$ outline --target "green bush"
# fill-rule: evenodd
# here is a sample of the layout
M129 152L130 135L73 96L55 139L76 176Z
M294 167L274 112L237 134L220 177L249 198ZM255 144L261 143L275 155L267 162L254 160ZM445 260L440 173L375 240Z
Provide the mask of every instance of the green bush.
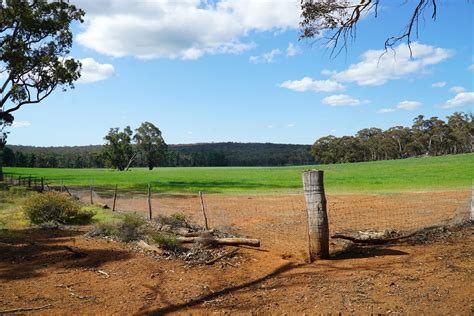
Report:
M150 236L153 240L155 242L163 249L175 252L181 251L182 249L181 244L177 239L175 235L162 233L160 232L155 232L150 235Z
M137 240L141 235L142 233L140 229L146 222L143 217L135 213L129 213L123 216L122 223L118 227L118 237L123 241L128 242L133 240Z
M75 201L68 197L58 192L46 192L48 193L36 194L26 199L23 206L23 210L25 214L33 224L39 224L51 222L55 223L72 224L86 224L90 222L95 214L94 212L86 210L81 211L80 205Z
M156 220L159 223L163 225L168 225L172 228L177 228L182 227L189 228L190 226L187 221L186 215L178 213L174 213L176 214L172 214L169 216L159 215Z

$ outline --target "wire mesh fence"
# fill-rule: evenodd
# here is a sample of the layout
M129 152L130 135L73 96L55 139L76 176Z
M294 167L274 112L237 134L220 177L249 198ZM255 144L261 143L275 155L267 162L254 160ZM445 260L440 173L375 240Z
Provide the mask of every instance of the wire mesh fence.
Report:
M470 216L471 194L470 190L461 191L403 193L389 194L365 194L327 195L327 203L330 234L369 230L379 230L411 231L433 226L453 224L469 220ZM295 194L235 195L203 194L203 200L210 227L262 239L263 244L284 249L305 251L305 242L307 238L307 222L306 207L303 194ZM107 187L73 187L63 183L51 185L45 180L44 190L61 190L79 199L85 204L100 203L112 208L115 194L115 210L122 212L136 212L148 216L150 200L153 216L178 213L187 215L193 222L204 225L199 194L182 194L152 193L149 200L146 192L117 189L113 186ZM35 181L14 180L12 184L27 186Z

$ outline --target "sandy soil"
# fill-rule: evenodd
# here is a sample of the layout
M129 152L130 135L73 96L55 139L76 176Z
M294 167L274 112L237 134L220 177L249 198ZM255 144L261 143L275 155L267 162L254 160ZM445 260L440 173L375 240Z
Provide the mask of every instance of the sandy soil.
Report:
M473 225L451 229L426 240L371 247L355 248L343 254L334 254L336 243L332 243L333 259L306 264L306 233L304 211L298 206L284 211L288 197L269 197L257 200L233 196L225 199L229 205L221 224L244 235L260 238L262 242L261 250L241 249L235 258L222 260L211 266L193 264L183 261L159 259L131 250L129 246L100 239L91 239L83 236L84 230L28 230L0 234L0 311L24 307L45 307L33 312L41 314L123 314L222 313L253 312L266 314L285 313L385 313L472 314L474 310L474 231ZM437 222L450 220L469 211L469 192L447 192L430 195L431 207L413 210L416 225L425 225L422 219L431 208L430 218ZM426 205L427 195L405 195L383 196L380 204L374 204L375 197L359 196L339 196L328 199L338 199L357 209L389 209L413 199L412 205ZM333 216L331 231L351 229L344 216ZM381 226L389 221L389 210L369 218L372 224ZM218 212L213 213L211 196L205 198L215 226ZM407 228L414 226L404 220L392 225L402 228L404 221ZM190 216L200 221L198 210L192 209ZM182 198L181 205L185 205L195 198ZM162 205L166 205L166 197L162 197ZM334 218L342 218L339 223Z

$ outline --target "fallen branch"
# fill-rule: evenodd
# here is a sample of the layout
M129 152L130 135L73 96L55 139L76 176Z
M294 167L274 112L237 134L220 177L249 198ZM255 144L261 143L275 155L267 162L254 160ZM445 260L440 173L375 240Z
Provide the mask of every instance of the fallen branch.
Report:
M205 263L206 265L210 265L214 263L223 258L230 256L240 250L238 249L240 248L236 248L231 251L220 255L213 259L206 262Z
M183 243L196 243L194 242L206 244L223 245L232 245L236 246L241 245L245 245L255 247L260 247L260 242L258 239L238 238L224 238L202 237L177 237L177 241Z
M140 240L137 244L138 247L146 251L154 252L158 254L162 254L163 252L163 250L155 246L150 245L144 241L142 240Z
M0 311L0 314L9 313L14 313L31 311L43 309L49 307L53 305L51 304L47 304L47 305L36 307L29 307L19 308L7 310Z
M349 236L341 234L335 234L331 236L331 238L336 239L341 239L348 240L355 243L376 244L381 244L388 243L390 242L408 238L414 235L416 233L412 233L407 235L395 237L385 238L372 238L365 236L364 237L366 238L359 238L351 236Z

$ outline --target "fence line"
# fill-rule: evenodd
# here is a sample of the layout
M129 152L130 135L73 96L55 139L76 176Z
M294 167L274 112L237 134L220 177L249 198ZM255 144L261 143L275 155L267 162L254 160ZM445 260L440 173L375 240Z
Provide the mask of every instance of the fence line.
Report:
M174 194L159 192L137 191L121 189L116 185L88 187L71 186L63 182L61 186L53 185L46 179L31 177L21 177L5 174L5 182L12 185L17 185L40 191L62 190L86 204L95 203L106 204L115 211L126 212L137 212L149 217L152 208L152 218L162 215L177 213L185 214L194 222L205 227L222 229L245 235L258 237L266 240L268 244L296 250L301 244L306 245L307 235L306 207L303 194L230 195L212 194L204 194L203 199L199 193L189 194ZM445 225L470 220L472 190L464 191L384 194L363 194L341 195L327 194L327 203L330 234L368 230L384 230L411 231L438 225Z

